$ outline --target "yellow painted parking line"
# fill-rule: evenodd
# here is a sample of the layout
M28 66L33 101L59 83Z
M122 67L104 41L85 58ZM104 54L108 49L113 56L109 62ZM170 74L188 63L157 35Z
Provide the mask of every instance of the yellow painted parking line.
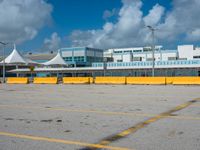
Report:
M135 103L124 103L120 102L118 103L110 103L108 104L114 105L118 105L122 106L123 104L123 106L132 105L138 105L141 106L139 105L143 106L141 105L145 106L144 105L148 106L146 105L150 106L151 106L151 105L155 107L155 106L160 107L172 107L175 105L173 104L163 104L165 103L161 104L156 103L156 106L154 103L150 104L149 105L149 101L148 104L143 103L145 104ZM192 105L190 106L192 107L200 107L200 104L194 104Z
M74 109L58 108L45 108L33 106L17 105L0 105L0 108L5 108L28 109L35 109L43 111L57 111L70 112L87 113L92 113L104 115L114 115L119 116L136 117L152 117L156 115L156 114L137 113L123 112L113 112L109 111L93 110ZM166 115L165 118L177 119L182 120L200 120L200 117L192 116L179 115L179 116L170 115Z
M51 138L47 137L34 136L30 135L19 134L4 132L0 132L0 136L4 136L8 137L19 138L31 140L38 141L43 141L56 143L60 143L70 145L88 146L90 147L97 148L101 148L111 150L130 150L127 148L119 147L105 146L107 145L93 144L83 142L73 141L72 141L60 139Z
M138 106L142 105L140 106L144 105L142 106L146 105L151 106L151 105L155 107L155 106L162 107L173 107L174 106L173 102L170 104L163 103L157 104L159 103L154 104L156 103L150 103L149 100L147 105L146 102L144 104L140 103L133 103L135 102L131 103L130 103L123 102L125 103L121 102L117 103L119 102L115 103L117 102L110 103L108 104L115 105L121 105L125 106L130 105L140 105ZM200 104L194 104L192 105L190 106L192 107L200 107Z
M172 113L173 113L188 107L189 106L197 102L197 100L192 100L177 106L173 108L168 111L162 113L148 119L133 126L118 133L107 137L105 138L104 138L97 143L95 144L106 145L107 145L111 143L121 139L128 136L129 135L134 133L140 129L145 127L150 124L168 116L172 115ZM86 147L79 150L96 150L99 148L89 147L90 146Z

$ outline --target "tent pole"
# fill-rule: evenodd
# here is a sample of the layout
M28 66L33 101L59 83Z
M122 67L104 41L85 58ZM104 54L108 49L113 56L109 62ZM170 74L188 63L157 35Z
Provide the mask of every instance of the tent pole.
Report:
M19 77L19 73L16 73L16 76ZM16 65L16 69L18 69L18 65Z

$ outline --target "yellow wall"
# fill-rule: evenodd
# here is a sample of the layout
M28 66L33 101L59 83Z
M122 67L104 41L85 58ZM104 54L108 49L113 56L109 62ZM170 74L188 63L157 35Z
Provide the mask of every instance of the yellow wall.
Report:
M200 83L200 77L166 77L167 84L171 84L169 83L176 85L184 85L182 84L191 85L195 85L195 84L199 85Z
M58 82L58 78L56 77L35 77L33 81L34 84L57 84Z
M63 83L66 84L89 84L91 79L89 78L91 77L63 77Z
M123 77L119 76L121 77L97 77L94 79L91 77L63 77L63 83L66 84L88 84L92 83L99 84L168 84L179 85L183 84L188 85L200 85L200 77ZM33 81L34 84L57 84L58 82L58 78L56 77L35 77ZM7 83L10 84L25 84L29 83L29 82L28 78L24 77L10 77L8 78L7 79Z
M165 77L127 77L127 84L165 84Z
M166 77L166 84L173 84L173 79L177 77Z
M94 83L94 78L93 77L89 77L90 79L90 84Z
M28 84L28 78L24 77L9 77L8 76L7 81L6 83L11 84Z
M126 84L126 77L96 77L95 80L95 84Z

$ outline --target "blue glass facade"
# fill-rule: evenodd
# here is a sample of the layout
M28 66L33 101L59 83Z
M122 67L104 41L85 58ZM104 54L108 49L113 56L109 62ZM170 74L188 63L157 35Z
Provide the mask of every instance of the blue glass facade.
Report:
M66 62L70 64L74 64L82 66L91 66L93 62L102 62L103 60L103 50L99 49L92 48L86 47L74 47L70 48L62 48L61 50L63 58Z

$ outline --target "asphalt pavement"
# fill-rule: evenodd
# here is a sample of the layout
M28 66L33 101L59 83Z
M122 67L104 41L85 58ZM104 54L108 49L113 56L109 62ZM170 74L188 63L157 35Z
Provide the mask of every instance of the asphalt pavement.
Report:
M90 150L95 149L126 150L200 150L200 86L196 86L150 85L64 85L60 84L56 85L36 85L32 84L26 85L16 85L0 84L0 150L77 150L86 149Z

